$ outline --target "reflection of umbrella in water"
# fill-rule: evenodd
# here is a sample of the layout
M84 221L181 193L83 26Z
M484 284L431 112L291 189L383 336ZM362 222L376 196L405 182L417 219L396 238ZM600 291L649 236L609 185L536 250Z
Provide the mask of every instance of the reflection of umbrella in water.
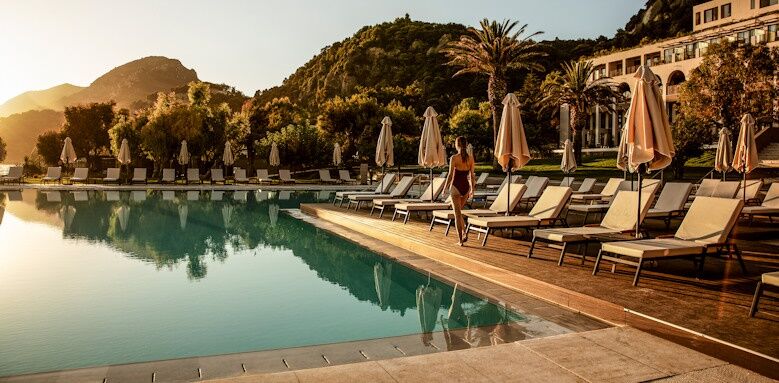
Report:
M278 205L274 204L270 204L269 207L268 214L269 212L269 217L270 225L275 228L278 219L279 207Z
M61 216L63 220L65 230L69 230L72 224L76 211L75 207L71 206L63 206L60 212Z
M125 205L121 205L117 210L117 214L120 225L120 227L123 232L126 230L129 220L130 207Z
M440 304L441 306L442 293L441 289L437 287L428 285L426 286L422 285L417 288L416 293L416 301L422 333L429 333L433 332L436 326Z
M230 223L233 212L233 208L230 204L225 204L222 208L222 214L224 226L226 228L228 228Z
M186 205L179 205L178 210L180 222L180 226L182 230L186 230L188 211L188 206Z
M374 266L374 276L375 288L381 309L384 310L389 306L389 298L391 282L391 264L376 263Z

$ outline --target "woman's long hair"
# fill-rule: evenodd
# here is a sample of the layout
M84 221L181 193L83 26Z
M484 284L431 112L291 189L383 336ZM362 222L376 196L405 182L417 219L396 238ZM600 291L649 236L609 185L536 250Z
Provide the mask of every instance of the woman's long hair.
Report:
M467 143L468 145L466 138L463 136L458 136L455 141L455 146L459 151L462 157L463 161L467 163L469 160L469 156L467 152Z

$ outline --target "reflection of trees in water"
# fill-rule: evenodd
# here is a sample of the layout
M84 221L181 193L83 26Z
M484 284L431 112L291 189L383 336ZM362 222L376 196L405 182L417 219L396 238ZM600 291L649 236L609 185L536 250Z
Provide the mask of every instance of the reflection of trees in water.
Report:
M286 214L271 217L276 209L297 208L300 202L312 202L316 200L316 193L301 193L288 200L271 198L261 194L259 200L250 192L247 199L235 201L228 192L221 200L212 200L208 192L188 196L184 193L176 193L174 198L163 199L163 193L151 193L144 199L133 198L129 193L121 193L118 201L109 201L103 192L92 192L86 201L75 201L71 193L62 192L57 200L40 192L36 195L35 205L37 209L60 215L63 207L72 207L72 220L63 231L64 236L107 244L126 253L131 257L155 264L158 268L171 267L185 261L188 278L198 279L206 277L208 259L223 262L231 251L251 250L261 246L279 249L289 249L323 280L339 286L356 298L404 315L407 309L416 309L416 292L421 285L441 291L440 310L449 310L452 305L452 287L388 260L348 240L329 234ZM460 328L493 324L500 318L494 305L465 293L457 293L457 305L469 315L451 315L447 321L448 328Z

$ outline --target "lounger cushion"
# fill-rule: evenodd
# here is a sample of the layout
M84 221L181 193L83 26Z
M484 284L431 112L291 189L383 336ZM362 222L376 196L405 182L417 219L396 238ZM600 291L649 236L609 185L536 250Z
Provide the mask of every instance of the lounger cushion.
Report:
M608 211L610 204L580 204L578 205L570 205L568 209L571 211L584 212L590 213L593 212L599 212Z
M528 216L496 216L492 217L479 217L469 218L468 224L480 227L493 228L525 227L537 226L541 220L537 218Z
M700 254L704 251L704 247L696 242L673 238L667 239L651 239L632 241L603 243L602 250L609 253L645 259L650 258L659 258Z
M465 209L460 211L467 217L492 216L497 215L502 213L487 209ZM454 219L454 210L445 210L437 210L432 213L435 218L448 219Z
M435 211L445 209L451 205L447 203L440 203L420 202L415 203L404 203L396 204L395 207L396 210L407 211Z
M534 230L533 234L535 238L556 242L577 242L586 240L585 235L606 234L620 233L613 229L597 226L593 227L558 228L550 229L538 229Z
M576 194L571 197L571 198L577 200L599 200L604 198L606 197L600 194Z
M375 205L380 206L394 206L399 203L412 203L420 200L414 199L375 199L371 202Z
M776 272L764 273L761 279L763 283L775 286L779 286L779 271Z
M393 197L392 195L388 194L374 194L370 193L372 194L356 195L349 195L349 199L353 200L354 201L371 201L375 199L392 199Z
M745 206L742 210L743 214L753 215L768 214L772 215L775 214L779 214L779 208L760 206Z
M354 195L374 195L377 193L370 191L342 191L340 192L336 192L336 196L339 197L347 197Z

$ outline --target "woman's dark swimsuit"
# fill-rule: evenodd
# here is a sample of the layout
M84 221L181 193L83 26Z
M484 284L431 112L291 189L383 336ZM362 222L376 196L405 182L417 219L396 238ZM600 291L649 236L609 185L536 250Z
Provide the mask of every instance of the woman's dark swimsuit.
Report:
M457 190L461 196L467 196L470 191L470 184L468 179L469 173L470 175L470 170L459 170L455 169L454 178L452 184Z

